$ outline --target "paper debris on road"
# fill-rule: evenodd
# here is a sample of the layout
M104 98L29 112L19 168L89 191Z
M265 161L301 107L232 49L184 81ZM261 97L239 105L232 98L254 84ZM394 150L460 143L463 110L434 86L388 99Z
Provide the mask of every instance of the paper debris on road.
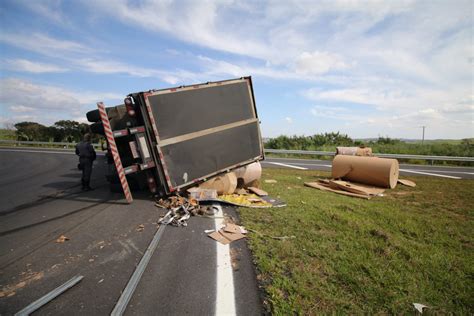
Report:
M70 239L64 235L62 235L56 239L56 243L63 243L68 240Z
M136 231L141 232L144 230L145 226L142 224L140 224L136 229Z
M398 183L402 184L409 187L416 187L416 183L410 180L404 179L398 179Z
M267 179L263 181L266 183L277 183L277 180L271 179Z
M242 227L234 224L228 223L225 226L217 231L211 231L209 234L207 229L205 232L208 233L208 236L213 239L225 245L237 240L247 237L244 235L248 232Z
M193 198L197 200L210 199L217 198L218 196L217 191L214 189L208 189L196 187L194 187L187 190L189 197Z

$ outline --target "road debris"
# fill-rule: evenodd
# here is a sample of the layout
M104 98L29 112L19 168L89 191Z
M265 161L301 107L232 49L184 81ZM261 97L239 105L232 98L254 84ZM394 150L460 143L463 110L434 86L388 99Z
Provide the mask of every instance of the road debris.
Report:
M64 235L62 235L56 239L55 242L58 243L63 243L68 240L70 240L69 238Z
M83 279L84 276L78 275L68 281L45 295L27 306L15 314L15 316L20 316L29 315L37 310L52 300L78 283Z
M225 245L237 240L239 240L246 237L246 235L245 235L247 231L242 227L237 225L228 223L223 227L217 231L214 231L214 230L210 233L208 233L208 236L213 239Z
M398 183L399 183L406 186L411 187L416 187L416 183L410 180L404 179L398 179Z
M259 196L267 196L268 194L267 192L261 189L254 187L248 187L248 190L258 195Z
M142 232L144 230L145 226L142 224L140 224L136 229L137 232Z
M421 314L423 313L423 309L425 308L429 308L428 306L418 303L413 303L414 308Z
M332 166L332 179L342 179L356 183L360 183L383 188L395 188L399 177L399 165L397 159L392 159L373 157L364 157L338 155L333 159Z
M217 191L214 189L206 189L198 187L193 187L187 190L189 197L199 200L206 199L214 199L218 197Z
M336 147L336 155L342 155L361 156L373 156L371 147Z
M233 194L237 187L237 178L234 172L230 172L212 178L200 184L198 188L205 189L211 189L216 190L218 195L229 194Z

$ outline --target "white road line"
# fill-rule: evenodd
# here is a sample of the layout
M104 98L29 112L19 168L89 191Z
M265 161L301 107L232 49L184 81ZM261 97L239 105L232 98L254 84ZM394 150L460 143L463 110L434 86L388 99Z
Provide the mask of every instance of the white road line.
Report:
M309 168L302 167L286 164L275 162L266 162L267 163L281 166L297 169L302 170L306 170Z
M447 178L458 179L463 179L460 177L450 176L433 173L423 172L411 170L405 169L400 169L398 170L410 173L420 174L434 176Z
M445 173L452 174L450 173L459 174L463 174L474 175L474 173L469 172L453 171L446 171L434 170L434 172L439 173ZM416 171L425 172L433 172L433 170L430 170L416 169Z
M233 273L230 254L230 246L221 244L222 243L216 241L217 259L217 275L216 298L215 315L236 315ZM213 206L218 210L215 215L215 229L219 230L224 223L224 215L221 207L218 203Z

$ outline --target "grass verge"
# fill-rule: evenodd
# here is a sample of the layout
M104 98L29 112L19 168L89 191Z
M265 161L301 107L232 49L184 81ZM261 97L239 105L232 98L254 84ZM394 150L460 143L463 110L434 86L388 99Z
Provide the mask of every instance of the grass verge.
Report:
M316 171L298 171L286 169L264 169L263 179L276 179L277 184L262 183L262 188L272 195L286 201L289 206L278 209L239 209L243 224L249 228L271 236L296 236L295 240L276 240L250 234L249 243L258 271L258 279L266 291L271 311L276 315L333 313L366 314L384 313L397 314L413 313L413 302L432 306L431 312L442 313L471 314L474 310L474 226L472 221L474 213L474 180L452 180L423 177L408 178L416 181L418 187L410 188L399 185L396 189L386 191L386 196L367 200L348 197L304 187L303 182L313 180L317 177L329 177L328 173Z

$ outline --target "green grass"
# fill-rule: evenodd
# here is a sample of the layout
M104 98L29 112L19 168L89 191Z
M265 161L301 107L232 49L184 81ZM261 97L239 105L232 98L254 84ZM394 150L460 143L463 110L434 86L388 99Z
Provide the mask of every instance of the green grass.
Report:
M330 175L325 172L265 169L263 179L276 179L279 183L271 184L262 183L263 189L287 202L288 207L269 209L239 209L243 224L248 228L273 236L296 236L295 239L281 241L250 234L249 242L258 271L258 278L267 293L267 301L271 311L276 315L333 313L354 314L404 314L413 313L413 301L434 307L431 312L444 313L469 314L474 313L474 226L472 221L474 213L474 181L418 177L409 179L416 181L418 187L412 188L400 186L393 190L387 190L385 197L378 197L368 201L304 187L303 182Z
M16 139L16 135L14 130L4 129L0 129L0 140L14 140Z

